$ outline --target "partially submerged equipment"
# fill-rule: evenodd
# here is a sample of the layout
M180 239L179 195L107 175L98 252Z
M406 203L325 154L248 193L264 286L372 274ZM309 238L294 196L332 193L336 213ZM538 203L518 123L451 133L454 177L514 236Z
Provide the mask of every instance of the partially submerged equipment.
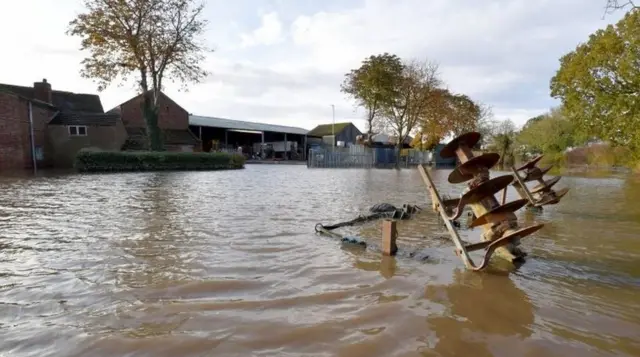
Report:
M567 188L555 192L551 187L559 181L559 177L544 181L543 177L551 168L541 169L535 166L543 156L536 157L518 168L512 168L513 173L490 178L489 170L499 161L500 155L493 153L484 153L475 157L471 149L480 141L481 134L477 132L468 132L454 139L444 147L440 153L441 158L457 158L460 163L449 175L448 181L453 184L467 182L467 187L459 198L443 200L428 172L423 165L417 166L432 198L433 209L441 215L456 247L456 254L460 256L467 268L477 271L485 269L494 253L509 261L514 262L523 259L526 254L519 249L520 239L530 235L542 228L544 224L536 224L521 228L514 213L524 206L539 207L557 203L568 192ZM484 230L481 242L464 244L452 222L461 216L466 205L471 207L474 218L469 228L481 226ZM522 199L506 203L507 188L512 184ZM471 259L469 252L485 249L485 254L479 265ZM530 181L538 181L540 184L530 189L525 184ZM500 204L494 195L502 191L502 200ZM525 173L523 178L519 172Z
M342 244L352 246L357 246L365 248L372 248L380 251L385 255L393 256L398 255L422 261L426 260L429 256L428 252L422 249L399 250L396 244L397 236L396 221L409 219L422 210L419 206L407 204L404 204L400 209L388 203L381 203L373 206L368 210L373 213L366 215L361 215L352 220L330 225L325 225L318 223L314 228L317 233L339 239ZM336 228L349 226L379 219L383 219L382 226L382 238L381 245L375 244L371 245L361 238L356 236L343 235L334 231Z
M325 225L318 223L315 228L316 232L322 233L326 231L330 231L341 227L352 226L361 223L385 218L390 219L402 220L411 218L415 214L421 210L420 206L405 204L402 207L398 208L388 203L381 203L373 206L368 210L372 213L365 215L361 215L351 220L329 225Z
M527 207L540 208L546 205L551 205L556 204L568 193L569 189L565 188L556 191L551 188L561 179L560 175L544 181L544 175L553 167L540 168L535 165L542 159L543 155L539 155L517 168L512 167L514 181L513 185L521 198L527 200ZM530 189L526 186L526 182L537 181L538 184ZM521 172L525 176L520 176Z

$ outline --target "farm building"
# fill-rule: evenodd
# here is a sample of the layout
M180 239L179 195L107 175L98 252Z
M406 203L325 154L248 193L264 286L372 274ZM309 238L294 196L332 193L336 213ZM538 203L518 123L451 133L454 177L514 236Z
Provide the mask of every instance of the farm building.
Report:
M358 136L362 135L359 129L351 122L342 122L340 123L319 125L307 133L307 136L311 138L309 142L316 144L324 143L330 145L335 142L335 146L342 146L344 147L356 144ZM335 135L335 141L333 139L333 135Z
M203 151L221 150L226 151L230 150L239 151L250 157L256 157L264 154L269 157L287 160L306 160L307 135L308 130L302 128L227 119L215 117L189 115L189 128L193 134L201 140Z

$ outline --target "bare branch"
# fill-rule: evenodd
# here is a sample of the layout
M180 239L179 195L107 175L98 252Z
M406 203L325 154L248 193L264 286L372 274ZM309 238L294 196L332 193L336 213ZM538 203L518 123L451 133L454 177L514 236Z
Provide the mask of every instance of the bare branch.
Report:
M616 11L621 10L627 9L630 11L640 9L640 5L636 5L635 0L622 0L624 1L616 0L607 0L605 7L605 12L603 15L603 19L607 14L611 14Z

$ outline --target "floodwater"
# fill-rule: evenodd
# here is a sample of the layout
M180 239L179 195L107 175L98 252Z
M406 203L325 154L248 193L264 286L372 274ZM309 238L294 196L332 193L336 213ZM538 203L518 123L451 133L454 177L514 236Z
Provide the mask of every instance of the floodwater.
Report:
M151 357L230 356L546 356L640 356L640 182L632 179L564 177L556 187L572 187L562 202L539 213L520 210L517 217L524 223L545 222L545 228L521 242L530 255L525 265L514 271L499 263L485 273L467 272L454 253L445 229L431 210L418 170L308 169L304 166L248 165L245 170L222 172L147 173L0 178L0 356L147 356ZM399 249L427 251L428 260L381 257L377 250L343 247L335 239L314 234L314 224L349 220L378 202L418 204L428 208L415 219L399 223ZM379 239L379 221L360 227L352 227L342 232L364 237L373 247ZM457 195L462 187L445 184L448 171L437 171L434 178L443 190ZM479 232L466 230L461 233L466 240L477 239Z

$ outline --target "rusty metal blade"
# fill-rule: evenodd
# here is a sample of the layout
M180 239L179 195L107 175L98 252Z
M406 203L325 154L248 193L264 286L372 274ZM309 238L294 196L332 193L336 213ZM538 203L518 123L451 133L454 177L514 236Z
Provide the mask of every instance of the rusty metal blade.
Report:
M546 181L545 182L535 186L529 191L534 194L539 193L545 191L549 191L561 178L561 176L557 176L553 178Z
M517 168L516 167L516 171L520 171L533 168L540 160L543 156L544 155L538 155L521 166Z
M535 204L536 207L540 207L546 205L553 205L558 203L562 197L563 197L568 193L569 189L570 188L564 188L557 191L552 191L547 194L539 201Z
M470 252L485 249L493 242L488 240L487 241L483 241L466 245L465 248L467 252Z
M459 206L463 201L466 206L466 204L475 203L489 196L494 195L511 184L514 179L512 175L503 175L488 180L480 184L474 188L463 194L462 198L461 196Z
M514 240L526 237L537 231L545 225L541 223L514 231L498 239L492 241L486 248L487 250L484 256L483 260L480 265L473 268L476 271L482 270L486 268L494 251L498 248L506 245L513 242Z
M550 171L553 167L552 165L542 169L535 167L529 170L526 175L522 180L524 181L522 182L528 182L538 180L543 178L546 173Z
M454 198L452 199L448 199L442 200L444 207L453 207L457 206L457 205L460 200L459 198Z
M448 176L448 181L453 184L460 183L473 179L474 176L481 172L494 166L500 160L500 155L496 153L485 153L471 158L471 159L455 168Z
M504 235L500 238L494 241L495 242L507 239L508 240L514 240L519 238L523 238L534 233L540 229L544 226L544 223L540 223L538 224L534 224L534 225L523 228L513 231L506 235ZM501 245L507 244L505 243L501 243Z
M519 199L497 207L474 220L468 228L472 228L486 224L498 222L504 220L509 215L523 207L528 203L528 199Z
M457 206L454 211L452 216L447 216L451 220L459 218L463 211L465 205L478 202L487 197L494 195L511 184L514 179L513 175L502 175L486 181L465 193L463 195L460 199Z
M480 139L481 135L479 132L468 132L457 137L452 140L447 144L442 149L439 154L443 159L452 158L456 157L456 151L461 145L465 145L470 148L476 145Z

